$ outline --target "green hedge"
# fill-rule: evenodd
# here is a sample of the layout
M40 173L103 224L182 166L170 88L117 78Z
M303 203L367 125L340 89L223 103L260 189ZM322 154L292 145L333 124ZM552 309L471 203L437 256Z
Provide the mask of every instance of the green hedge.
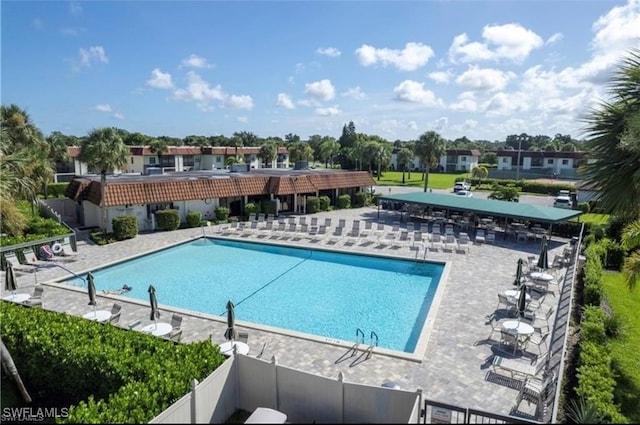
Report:
M160 210L155 212L156 222L159 229L164 230L177 230L180 226L180 219L178 211L174 209L166 209L164 210Z
M324 195L319 197L319 205L320 211L329 211L331 205L331 201L329 196Z
M320 209L320 199L314 196L310 196L306 198L306 205L307 211L310 215L311 214L318 212Z
M543 194L554 196L558 195L560 190L566 190L575 191L575 187L571 184L553 183L546 183L529 180L523 180L493 179L489 178L485 179L471 178L470 181L473 186L481 185L487 185L491 186L495 185L504 186L509 186L513 185L523 192Z
M190 211L187 213L186 220L187 224L191 227L197 227L201 225L202 221L202 213L199 211Z
M217 220L223 222L225 222L229 220L229 209L225 207L219 207L215 209L215 215Z
M59 419L60 423L147 423L189 391L191 379L202 380L217 368L224 360L217 347L206 341L189 344L176 344L153 336L94 322L76 316L0 302L0 326L3 341L9 349L25 383L33 394L41 394L47 399L66 400L70 408L68 417Z
M275 215L277 211L276 210L277 208L276 201L266 200L268 201L262 201L261 206L262 204L262 211L266 214L270 214Z
M337 208L342 209L351 208L351 199L350 195L346 194L344 195L340 195L337 200Z
M48 196L51 197L60 198L64 198L66 190L69 184L68 182L63 182L65 183L53 183L48 185L47 188Z
M245 215L248 216L256 214L261 212L260 204L257 204L253 202L248 202L250 203L245 204L244 209Z
M363 207L370 204L371 202L371 195L366 192L360 191L355 194L354 206L357 208L359 207Z
M575 391L578 398L584 398L588 403L596 408L599 413L605 416L605 423L627 423L626 419L620 412L619 406L614 403L614 391L616 383L612 365L612 359L606 341L605 326L606 316L599 307L592 306L585 308L581 325L581 336L578 360L577 374L578 384Z
M137 220L136 216L130 215L121 215L113 218L112 221L113 233L116 240L119 241L135 238L137 236L138 232Z

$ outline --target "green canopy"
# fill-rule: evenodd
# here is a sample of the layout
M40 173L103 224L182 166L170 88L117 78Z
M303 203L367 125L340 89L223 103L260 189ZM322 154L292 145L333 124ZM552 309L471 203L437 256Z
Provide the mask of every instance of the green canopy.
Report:
M582 214L579 210L566 209L523 203L473 198L452 195L427 192L412 192L402 194L381 196L380 200L428 206L451 210L472 212L476 214L503 217L554 224L566 221Z

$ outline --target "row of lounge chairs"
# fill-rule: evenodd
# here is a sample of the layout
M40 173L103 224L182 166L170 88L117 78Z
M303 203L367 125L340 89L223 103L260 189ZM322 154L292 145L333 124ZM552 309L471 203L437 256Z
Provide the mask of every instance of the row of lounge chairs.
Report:
M11 265L16 272L28 272L35 271L37 267L45 266L49 263L59 261L75 261L77 254L77 252L73 250L70 244L66 243L61 245L61 252L58 254L54 254L50 259L46 259L35 251L33 247L27 248L21 250L21 255L14 251L7 251L2 254L6 262L11 264Z

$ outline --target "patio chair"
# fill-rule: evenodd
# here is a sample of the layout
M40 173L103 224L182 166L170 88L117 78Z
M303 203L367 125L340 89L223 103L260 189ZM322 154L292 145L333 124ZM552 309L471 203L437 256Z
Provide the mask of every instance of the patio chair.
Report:
M405 245L409 244L408 231L404 230L400 232L399 237L395 239L392 243L392 247L400 248Z
M339 219L337 227L343 228L346 227L346 219Z
M385 233L379 242L380 245L393 246L397 237L398 237L398 233L393 231L388 231L390 232Z
M456 252L461 253L469 253L470 251L470 240L467 234L465 233L461 233L458 239L457 243L458 243L457 247Z
M318 217L312 217L310 223L311 226L318 226Z
M45 262L39 260L33 249L34 248L27 248L23 250L24 257L24 261L22 264L38 267L42 266Z
M298 221L299 221L298 224L302 225L307 224L306 221L307 218L305 216L301 216L303 217L300 217Z
M247 332L241 331L243 332L237 332L237 336L236 340L243 343L247 344L248 342L249 333Z
M477 244L484 243L486 242L485 232L486 231L482 229L478 229L476 233L475 240L474 242Z
M442 247L441 235L438 233L434 233L431 235L430 242L430 248L428 248L432 251L439 251Z
M502 304L507 309L507 313L511 312L515 312L516 316L518 311L516 303L508 298L504 293L500 292L498 292L498 304L496 308L496 311Z
M328 240L328 243L335 245L342 240L343 232L343 227L336 227L334 231L331 235Z
M545 344L545 348L548 349L547 339L551 333L547 332L543 333L535 332L526 340L525 349L528 348L528 345L531 344L535 345L538 349L538 356L543 354L541 346Z
M117 324L119 321L121 314L121 305L115 302L111 310L111 315L108 321L109 323L113 324Z
M486 243L495 243L495 232L491 230L486 233L485 239Z
M169 340L173 340L177 337L176 341L180 341L182 334L182 329L181 327L183 318L182 315L177 314L173 313L171 319L171 324L172 330L164 337Z
M452 235L450 236L454 236L454 228L453 224L446 224L445 227L445 235L447 236Z
M516 351L521 348L519 339L517 334L501 327L500 332L500 345L504 347L509 349L513 348L513 353L515 356Z
M75 261L78 254L78 252L73 249L70 243L66 242L62 244L62 254L60 255L55 255L57 256L53 258L57 260L58 260L62 258L63 259L67 261Z
M550 353L548 353L545 357L534 364L530 362L512 358L506 358L498 355L494 356L491 367L493 372L499 374L508 374L511 379L516 379L523 380L529 377L533 378L541 376L547 370L549 361Z
M537 312L533 311L525 310L524 319L529 321L532 326L536 329L540 329L540 330L544 327L548 331L550 331L549 321L555 310L553 305L546 312L543 316L538 315Z
M283 223L279 223L277 228L273 229L271 238L275 239L278 238L282 237L284 235L286 228L286 224L282 222Z
M412 246L414 248L418 247L416 248L420 251L421 247L425 246L422 232L418 230L413 232L413 235Z
M15 272L34 272L35 268L27 265L23 265L16 256L15 252L9 251L4 252L4 256L7 263L10 263L12 267Z
M317 231L314 235L313 233L311 240L315 242L320 242L326 235L326 231L327 227L323 225L322 225L320 226L319 226Z
M365 222L364 229L360 229L360 238L368 240L372 235L373 233L372 226L373 222L370 220L365 220Z
M485 324L487 324L491 326L491 331L489 335L486 339L488 340L492 340L493 335L496 331L500 331L504 329L502 326L502 320L497 318L495 314L491 314L489 317L489 321Z
M516 399L516 404L514 408L517 411L523 400L530 404L535 402L536 406L536 417L544 417L548 409L548 407L555 391L556 378L554 373L552 373L542 378L528 376L521 387L518 395Z
M351 231L346 234L346 240L345 242L352 246L357 244L358 241L360 237L360 234L359 229L352 229Z
M327 228L331 227L332 223L332 219L330 218L325 218L324 224Z
M42 306L43 301L42 298L44 290L45 289L41 286L36 286L34 289L32 296L27 300L23 302L23 306L24 305L29 307Z

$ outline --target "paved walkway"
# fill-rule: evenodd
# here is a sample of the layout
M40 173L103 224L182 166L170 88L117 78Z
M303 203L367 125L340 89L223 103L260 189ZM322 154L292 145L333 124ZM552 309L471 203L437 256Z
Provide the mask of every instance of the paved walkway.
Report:
M498 380L489 372L492 358L497 351L498 331L488 340L491 329L485 318L497 309L497 292L512 288L517 259L539 253L539 242L518 243L504 240L499 236L495 245L473 245L467 254L452 252L430 252L427 258L450 262L450 272L443 288L442 297L437 313L422 363L390 357L378 353L352 367L350 361L336 362L348 350L344 347L255 329L240 320L241 329L249 332L250 355L257 355L262 351L262 358L269 359L276 355L279 364L333 378L342 372L347 382L363 383L377 386L386 381L393 381L406 390L422 389L425 398L501 414L515 414L530 418L536 407L524 402L514 411L518 392L508 380ZM78 241L78 254L75 261L60 263L63 267L45 267L34 273L25 273L18 277L18 292L31 293L36 280L45 287L43 308L80 316L88 311L86 289L65 287L48 282L70 277L68 271L81 275L96 268L202 236L203 230L197 228L137 235L134 239L99 247L86 240ZM183 313L183 343L210 338L216 343L224 342L225 319L177 309L172 309ZM123 304L121 324L140 319L143 325L149 323L148 303L129 300L125 297L99 295L100 307L109 309L115 300ZM332 217L334 225L339 218L346 219L348 227L353 219L378 219L377 208L348 209L316 214L319 218ZM396 249L380 248L377 244L349 246L339 245L334 248L354 251L384 253L397 256L415 258L415 252L406 247ZM550 260L566 246L568 241L553 240L550 245ZM388 228L399 216L394 213L383 211L380 216ZM207 236L220 235L221 226L204 227ZM544 309L559 302L561 297L546 296ZM168 320L170 306L160 306ZM527 352L522 361L527 363L534 355Z

